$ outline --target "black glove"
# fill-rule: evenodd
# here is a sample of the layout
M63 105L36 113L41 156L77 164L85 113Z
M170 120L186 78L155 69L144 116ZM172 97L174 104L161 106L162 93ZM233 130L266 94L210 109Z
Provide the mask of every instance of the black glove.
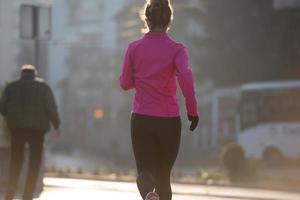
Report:
M188 115L188 120L191 121L190 130L193 131L195 130L198 124L199 118L198 116L194 116Z

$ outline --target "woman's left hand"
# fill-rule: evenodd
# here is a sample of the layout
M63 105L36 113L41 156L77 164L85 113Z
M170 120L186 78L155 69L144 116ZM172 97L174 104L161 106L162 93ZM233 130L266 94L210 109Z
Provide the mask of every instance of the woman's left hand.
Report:
M199 119L199 117L198 116L194 116L188 115L188 120L191 121L190 130L193 131L195 130L198 125Z

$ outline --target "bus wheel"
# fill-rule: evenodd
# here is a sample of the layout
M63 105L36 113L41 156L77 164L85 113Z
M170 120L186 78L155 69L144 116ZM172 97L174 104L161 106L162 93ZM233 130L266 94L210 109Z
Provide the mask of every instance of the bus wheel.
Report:
M263 158L264 162L267 162L265 163L271 166L277 166L281 164L284 158L283 155L279 149L275 147L271 146L270 146L266 148L263 154Z

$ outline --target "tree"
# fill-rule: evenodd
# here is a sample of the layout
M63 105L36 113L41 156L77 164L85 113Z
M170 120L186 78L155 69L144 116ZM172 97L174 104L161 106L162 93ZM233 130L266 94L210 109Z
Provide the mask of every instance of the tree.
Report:
M300 52L295 44L299 44L299 38L294 36L299 34L299 25L297 25L295 15L291 14L291 10L278 11L273 9L272 0L261 1L259 0L242 0L214 1L198 0L181 2L183 1L174 0L175 17L174 28L171 32L178 38L189 46L191 53L192 66L194 66L197 77L201 80L211 77L217 86L236 85L247 82L271 80L275 80L285 78L299 78L299 73L294 74L296 66L300 63L296 52ZM204 34L196 36L189 36L191 21L195 22L194 26L202 27ZM190 4L186 2L199 2Z

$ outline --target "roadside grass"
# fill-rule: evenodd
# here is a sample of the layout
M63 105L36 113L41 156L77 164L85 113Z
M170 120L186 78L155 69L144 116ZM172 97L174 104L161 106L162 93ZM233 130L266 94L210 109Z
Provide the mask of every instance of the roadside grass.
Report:
M49 166L45 168L45 176L50 177L76 178L87 179L103 180L112 181L136 181L136 169L130 169L114 170L101 167L91 171L88 171L81 168L67 168L69 167L62 168L54 166ZM203 168L187 172L185 171L174 170L172 174L172 181L177 183L194 184L207 184L211 185L213 184L222 185L226 185L230 184L230 180L227 174L224 169L218 168Z

